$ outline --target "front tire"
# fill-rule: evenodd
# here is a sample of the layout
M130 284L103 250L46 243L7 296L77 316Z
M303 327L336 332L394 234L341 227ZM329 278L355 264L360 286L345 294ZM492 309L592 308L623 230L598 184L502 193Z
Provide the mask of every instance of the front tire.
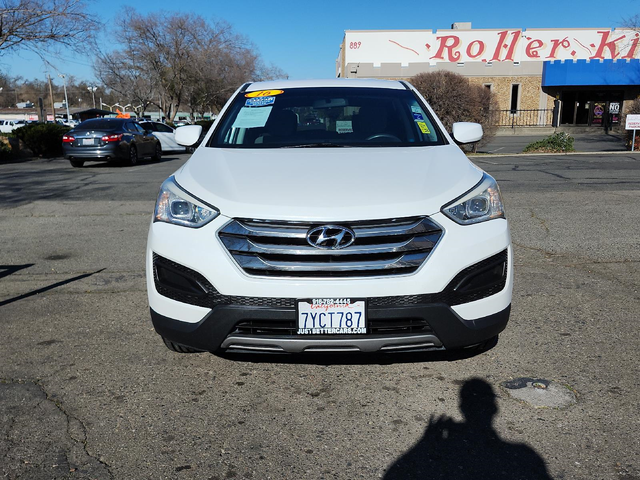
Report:
M70 160L71 167L78 168L84 167L83 166L85 162L80 160Z
M160 144L158 143L155 148L155 152L151 159L154 161L160 161L162 156L162 149Z

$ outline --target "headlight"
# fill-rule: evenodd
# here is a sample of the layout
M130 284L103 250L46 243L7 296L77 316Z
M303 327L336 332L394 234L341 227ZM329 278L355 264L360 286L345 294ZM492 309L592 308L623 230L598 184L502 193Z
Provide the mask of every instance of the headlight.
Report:
M496 182L492 177L485 173L479 184L462 196L450 203L442 207L442 212L457 223L464 225L477 223L497 218L505 218L503 204L498 186Z
M153 222L163 222L195 228L201 227L215 218L219 215L219 211L193 196L181 188L175 181L173 175L162 184L155 209Z

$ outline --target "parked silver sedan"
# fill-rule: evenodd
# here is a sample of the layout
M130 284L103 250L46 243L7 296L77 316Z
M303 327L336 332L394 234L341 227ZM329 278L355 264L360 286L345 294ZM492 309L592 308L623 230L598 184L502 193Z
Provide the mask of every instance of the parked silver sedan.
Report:
M124 118L97 118L86 120L63 136L63 149L65 158L69 159L72 166L78 168L83 166L86 161L122 161L129 165L136 165L139 158L148 157L158 161L162 154L162 148L159 140L153 135L151 131L144 128L135 120Z

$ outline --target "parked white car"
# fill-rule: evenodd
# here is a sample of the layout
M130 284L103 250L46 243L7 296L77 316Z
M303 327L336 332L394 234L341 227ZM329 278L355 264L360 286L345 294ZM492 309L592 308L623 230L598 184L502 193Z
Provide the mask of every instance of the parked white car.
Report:
M27 123L23 120L0 120L0 132L5 133L10 133L17 128L19 128L25 125Z
M408 82L336 79L323 81L280 81L246 84L236 91L188 162L162 184L150 228L146 255L148 296L154 327L172 351L317 352L386 352L454 349L488 345L508 325L513 285L513 258L509 228L497 182L468 160L422 97ZM452 135L460 143L476 142L483 136L479 124L456 123ZM176 132L177 143L193 146L201 136L201 126L186 126Z
M139 124L144 128L151 131L153 135L157 137L160 141L163 153L171 151L176 152L182 152L186 151L186 147L178 144L175 139L175 129L163 123L150 121L144 121Z

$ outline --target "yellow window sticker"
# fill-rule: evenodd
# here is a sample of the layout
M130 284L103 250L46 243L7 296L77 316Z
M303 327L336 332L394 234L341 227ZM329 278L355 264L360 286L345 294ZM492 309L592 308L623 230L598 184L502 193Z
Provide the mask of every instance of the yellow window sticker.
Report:
M429 134L431 133L426 123L424 122L418 121L420 122L416 122L420 129L423 134Z
M264 97L273 96L282 94L285 91L281 90L261 90L263 91L258 91L252 92L245 94L245 98Z

